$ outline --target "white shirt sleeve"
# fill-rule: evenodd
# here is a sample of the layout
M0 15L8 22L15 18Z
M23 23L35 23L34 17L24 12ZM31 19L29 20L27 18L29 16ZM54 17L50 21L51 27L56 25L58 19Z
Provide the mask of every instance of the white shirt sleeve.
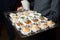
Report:
M23 8L23 9L28 10L30 10L29 4L30 5L28 1L26 0L22 0L24 1L21 1Z

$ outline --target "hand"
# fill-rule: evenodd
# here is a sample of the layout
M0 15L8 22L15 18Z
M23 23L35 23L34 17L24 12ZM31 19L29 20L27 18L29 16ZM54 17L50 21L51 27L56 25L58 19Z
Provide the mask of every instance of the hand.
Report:
M19 7L18 6L17 11L22 11L23 7Z

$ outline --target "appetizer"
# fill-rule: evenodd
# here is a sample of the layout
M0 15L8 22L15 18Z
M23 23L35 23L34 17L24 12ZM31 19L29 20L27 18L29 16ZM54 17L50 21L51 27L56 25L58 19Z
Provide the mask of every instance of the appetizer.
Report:
M18 12L16 13L18 17L21 15L21 12Z
M33 15L37 17L35 18L39 18L40 15L41 17L41 14L37 13L36 13Z
M23 16L22 14L19 19L20 21L24 22L25 18L24 14Z
M19 23L21 22L17 23L16 22L17 26L23 26L23 23Z
M10 17L16 16L16 14L12 13L10 13Z
M31 29L32 29L33 32L37 32L39 29L38 25L34 25L36 24L32 25Z
M11 19L12 23L14 23L18 21L18 19L16 18L11 18L10 21Z
M21 29L21 33L25 35L27 35L32 31L28 28L30 27L24 27Z
M27 24L31 24L31 21L30 20L26 20L25 23Z
M43 22L45 23L41 23L39 27L42 29L46 29L48 27L47 24L48 23Z
M30 16L33 17L35 16L33 15L35 14L31 13L29 14L29 18Z
M28 11L24 11L26 12L23 12L25 16L28 16L29 15Z
M40 19L42 21L47 21L47 18L43 16L40 16L39 20Z
M56 24L51 20L49 20L48 22L47 20L47 25L50 27L52 27Z
M32 19L33 22L38 22L38 19Z

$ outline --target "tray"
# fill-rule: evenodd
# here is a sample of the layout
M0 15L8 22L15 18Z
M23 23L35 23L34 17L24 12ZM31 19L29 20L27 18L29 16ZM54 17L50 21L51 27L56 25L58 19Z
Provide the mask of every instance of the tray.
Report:
M32 32L32 33L28 35L24 35L19 31L20 29L21 28L17 29L14 24L13 25L10 19L10 16L9 15L11 12L4 12L6 14L4 14L6 18L9 22L10 24L11 22L11 24L19 35L19 36L23 38L35 35L42 32L49 30L56 27L57 26L55 22L55 24L54 27L50 28L49 27L44 30L41 30L41 29L37 32L36 33ZM12 12L13 13L17 13L17 11L12 11Z

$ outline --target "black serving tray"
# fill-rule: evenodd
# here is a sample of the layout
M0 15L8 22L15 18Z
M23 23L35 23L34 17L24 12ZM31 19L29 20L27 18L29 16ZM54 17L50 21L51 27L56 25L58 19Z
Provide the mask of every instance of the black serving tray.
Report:
M13 27L20 37L24 38L35 35L42 32L52 29L52 28L48 28L45 30L40 30L40 31L36 33L32 33L29 35L25 35L21 34L21 32L17 30L15 26L13 25L12 24L11 19L10 21L10 16L9 15L11 12L4 12L4 14L5 18L9 21L10 25L14 26ZM13 13L17 13L17 11L12 11L12 14ZM53 28L58 27L57 26L57 25L56 23ZM19 30L20 30L20 29L19 28Z

